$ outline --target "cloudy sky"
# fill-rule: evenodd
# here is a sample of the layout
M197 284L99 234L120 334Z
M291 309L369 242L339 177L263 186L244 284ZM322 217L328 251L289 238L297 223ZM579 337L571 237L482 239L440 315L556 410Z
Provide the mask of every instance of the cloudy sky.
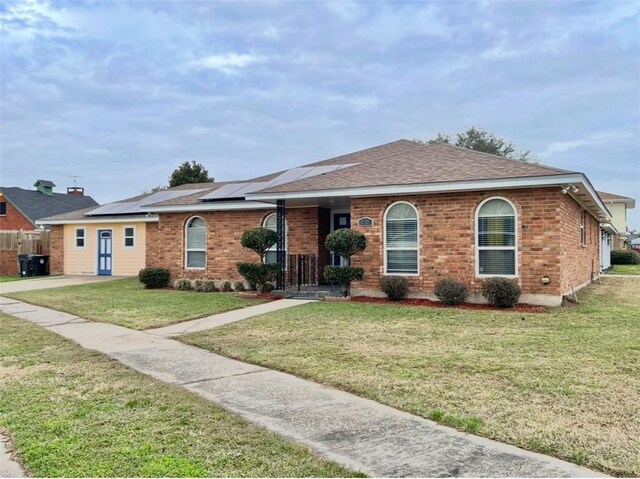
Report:
M29 187L37 177L53 180L61 189L77 180L100 203L118 200L165 182L178 163L191 159L203 163L217 180L242 179L404 138L432 138L438 131L455 132L473 125L485 128L532 152L542 163L585 172L597 188L640 199L640 2L616 1L400 2L222 1L74 1L46 2L9 0L1 3L1 185ZM632 227L640 228L640 203L630 219Z

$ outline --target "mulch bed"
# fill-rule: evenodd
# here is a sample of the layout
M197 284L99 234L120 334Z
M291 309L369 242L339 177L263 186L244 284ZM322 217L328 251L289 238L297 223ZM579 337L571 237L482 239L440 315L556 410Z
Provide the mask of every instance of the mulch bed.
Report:
M355 302L384 304L425 307L446 308L473 310L483 310L509 312L541 313L548 311L547 307L543 306L520 303L513 308L497 308L488 304L483 304L467 303L457 306L447 306L440 302L431 300L424 298L410 298L399 301L391 301L386 298L378 298L360 296L356 297L352 297L351 301Z

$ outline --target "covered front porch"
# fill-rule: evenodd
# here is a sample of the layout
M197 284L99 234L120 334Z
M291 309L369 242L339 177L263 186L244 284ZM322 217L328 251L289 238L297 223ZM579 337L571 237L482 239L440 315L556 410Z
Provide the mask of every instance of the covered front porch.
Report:
M278 239L273 260L279 264L275 294L287 297L315 297L320 298L330 295L339 295L338 290L325 283L323 273L324 268L329 265L341 266L345 264L344 259L328 251L324 245L326 238L330 233L339 229L351 227L351 217L349 198L314 201L311 205L308 200L278 200L276 204L275 223L267 226L275 229Z

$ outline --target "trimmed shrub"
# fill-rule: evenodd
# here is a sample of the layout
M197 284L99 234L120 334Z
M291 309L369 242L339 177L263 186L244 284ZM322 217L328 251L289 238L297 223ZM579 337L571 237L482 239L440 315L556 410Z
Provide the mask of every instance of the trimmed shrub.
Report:
M361 281L364 277L364 272L363 268L355 267L327 266L324 269L324 277L328 283L341 286L345 297L349 295L350 291L350 286L352 281Z
M246 230L241 237L241 245L246 248L252 250L258 254L262 263L263 263L266 252L277 243L278 237L276 232L267 228L262 227Z
M381 289L387 296L390 301L399 301L404 299L407 297L409 290L409 283L406 278L398 276L386 276L381 279Z
M453 306L462 304L466 302L468 298L468 291L466 286L461 282L447 277L446 279L442 279L437 282L434 289L434 293L441 302L446 305Z
M182 291L186 291L191 290L191 281L188 279L183 278L181 279L177 279L174 283L174 289Z
M261 285L259 291L262 294L268 294L272 292L275 288L275 285L272 283L268 282Z
M275 281L279 268L279 264L262 264L237 262L237 269L239 274L245 278L251 287L253 289L258 288L258 289L266 283Z
M630 249L625 249L621 250L615 250L611 252L611 265L633 265L640 264L640 255L634 251Z
M169 284L170 274L169 270L162 268L144 268L139 271L138 277L140 282L145 285L145 288L150 289L154 289L167 287Z
M229 292L233 291L232 284L228 281L224 281L226 282L223 282L220 288L221 291L225 292Z
M325 241L326 248L335 253L346 258L350 258L353 255L364 250L368 244L366 238L362 233L349 229L340 229L328 235Z
M521 293L521 289L516 282L507 278L497 277L485 279L482 288L482 294L491 305L503 308L514 307L517 303Z
M213 292L217 291L214 280L202 279L198 279L193 282L193 289L198 292Z
M243 282L242 282L239 281L234 284L234 290L237 292L243 292L246 290L245 286Z

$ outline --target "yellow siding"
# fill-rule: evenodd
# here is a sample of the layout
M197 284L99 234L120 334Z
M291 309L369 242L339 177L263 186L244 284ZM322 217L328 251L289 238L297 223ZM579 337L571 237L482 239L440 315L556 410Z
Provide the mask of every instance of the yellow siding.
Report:
M145 255L146 251L146 223L116 223L112 224L106 224L64 225L64 273L71 275L97 275L97 252L98 230L112 230L112 275L117 276L136 276L141 268L145 267L146 260ZM124 227L135 227L135 246L131 248L124 248ZM77 228L85 228L85 248L75 248L75 232Z
M626 218L626 205L623 203L607 203L606 205L612 215L612 222L615 227L621 234L626 232L627 227Z

